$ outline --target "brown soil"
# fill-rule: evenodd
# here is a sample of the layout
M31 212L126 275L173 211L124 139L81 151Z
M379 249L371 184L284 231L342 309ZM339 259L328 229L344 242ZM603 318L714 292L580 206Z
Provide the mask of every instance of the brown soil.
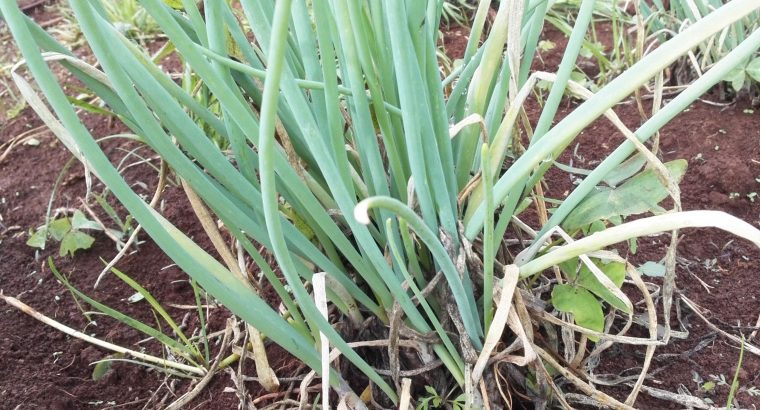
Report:
M38 252L26 244L30 230L43 224L54 183L72 155L51 134L43 130L41 120L27 107L11 120L0 119L0 154L7 149L6 143L24 133L43 131L36 138L40 145L16 145L0 163L0 293L17 298L52 319L105 341L158 356L166 355L157 341L141 342L146 336L106 316L94 316L95 323L89 323L69 292L54 278L47 264L48 257L52 257L55 265L77 287L95 300L155 327L155 317L146 302L130 303L126 300L136 292L113 275L106 276L97 290L92 287L104 264L101 259L110 260L118 253L114 243L103 233L96 233L93 248L78 251L74 257L59 257L57 244L50 240L46 250ZM0 338L0 399L5 403L0 408L36 409L121 408L162 408L193 387L187 380L166 377L163 373L127 363L115 363L100 381L92 380L93 362L106 358L111 353L65 335L0 302L0 328L6 330ZM186 323L188 335L200 327L194 309L174 308L169 305L194 305L194 294L187 275L176 267L145 234L140 234L137 247L116 266L144 287L167 309L177 323ZM128 157L128 152L150 159L152 166L145 164L130 167L122 174L139 194L152 197L157 179L157 160L148 148L128 140L112 140L101 144L115 165L126 159L125 164L140 162L137 156ZM163 215L207 250L212 249L181 188L170 182L163 195ZM239 401L235 393L223 391L233 385L229 376L223 373L213 379L209 385L187 408L229 409L237 407ZM55 194L52 208L80 208L86 189L83 167L77 163L64 173L61 186ZM270 364L278 376L288 378L300 365L279 346L267 346ZM122 124L84 113L81 120L96 138L128 131ZM224 329L230 312L212 302L207 320L209 333ZM283 393L267 396L257 382L246 382L247 393L260 405L282 397ZM27 11L39 23L58 17L52 8L34 6ZM109 227L114 226L91 199L89 204ZM178 69L177 58L163 60L164 69ZM15 49L11 47L3 51L3 61L15 59ZM256 374L249 359L243 368L245 375ZM111 199L111 204L124 219L126 211ZM99 194L105 188L95 179L93 191ZM212 358L218 353L212 343ZM293 386L283 383L284 391Z
M67 275L73 284L96 300L151 325L156 323L146 302L130 303L126 300L135 292L113 275L107 276L97 290L91 287L104 265L100 258L111 259L117 252L113 242L103 234L95 234L96 240L91 249L78 251L73 258L58 256L57 244L49 242L46 250L38 253L26 244L29 229L42 225L53 183L71 154L49 134L43 137L39 146L18 145L0 165L1 216L0 237L0 288L4 294L14 296L53 319L109 342L161 356L161 346L154 342L138 343L146 336L104 316L95 316L96 325L89 324L69 293L52 275L46 261L51 256L59 271ZM130 364L115 364L104 379L92 381L92 362L105 358L110 353L53 330L3 303L0 327L7 330L0 341L0 350L4 358L0 363L0 396L5 402L25 408L80 408L94 403L99 408L125 404L128 408L158 408L162 399L166 405L190 388L186 381L166 379L161 373ZM193 291L187 276L143 234L140 245L116 266L142 285L165 307L177 323L186 322L188 334L199 326L195 311L170 305L194 305ZM163 214L180 229L211 252L210 244L180 188L171 184L165 191ZM224 388L232 385L228 376L220 373L193 403L204 408L234 409L239 401L234 393L223 393ZM77 164L66 175L62 186L55 198L54 207L79 207L86 190L83 168ZM140 165L124 171L124 176L139 193L150 196L155 189L156 173L150 166ZM41 124L28 108L21 116L0 130L0 145L18 134ZM270 346L269 355L272 367L279 376L288 377L298 366L289 355L276 346ZM127 131L120 126L111 127L100 118L85 115L82 120L95 137ZM125 152L138 147L134 142L114 141L103 145L115 164L123 159ZM209 332L223 330L230 313L222 307L214 305L208 317ZM250 382L247 387L254 398L264 395L258 383ZM144 147L137 153L149 158L152 154ZM250 364L246 363L245 374L255 374ZM94 192L101 192L104 186L96 182ZM124 218L125 212L116 204L112 204Z
M92 249L78 252L74 258L58 257L55 243L39 254L25 244L29 229L42 224L54 181L71 155L48 133L38 146L20 145L0 164L0 291L16 297L56 320L110 342L160 355L160 346L153 342L137 344L144 336L103 316L95 316L97 326L89 325L67 290L55 280L45 262L52 255L59 270L70 276L73 283L99 301L151 324L155 321L145 302L131 304L126 301L134 292L115 277L109 275L97 291L91 285L103 266L100 258L109 259L117 253L111 240L99 233ZM110 353L55 331L11 307L0 304L0 328L5 330L0 338L0 398L3 408L35 409L116 408L158 408L190 389L188 381L167 379L161 373L128 363L115 364L104 379L93 381L91 363L104 358ZM760 226L760 197L751 202L750 195L760 189L760 116L745 112L748 104L742 102L724 109L697 102L662 131L663 159L688 158L690 168L681 186L684 209L720 209ZM686 230L678 251L685 261L678 268L678 291L698 304L722 330L749 337L760 313L760 301L753 285L760 262L760 252L750 244L715 230ZM706 327L703 321L681 306L689 339L658 349L647 385L675 392L682 384L694 395L712 398L718 406L724 403L729 388L719 385L712 394L701 391L694 381L694 372L707 382L711 375L723 375L730 385L739 355L736 346ZM138 250L121 261L117 267L147 288L163 304L193 304L193 293L186 276L143 234ZM589 127L579 138L575 166L589 168L624 139L602 120ZM174 186L166 188L164 214L187 234L208 247L208 243L180 189ZM223 390L234 385L227 374L219 374L188 408L237 409L237 395ZM82 166L74 165L64 178L65 182L54 198L54 207L80 207L79 199L86 193ZM597 372L615 374L641 365L641 349L610 349ZM745 391L758 384L760 360L747 352L740 374L740 390L736 398L744 406L758 406L760 402ZM41 124L29 109L0 129L0 145ZM125 178L147 196L152 195L156 178L153 168L142 164L125 171ZM668 238L664 236L641 241L639 252L628 257L636 264L662 258ZM273 370L280 376L291 376L299 365L278 347L268 347ZM560 197L572 187L567 174L552 172L549 182L551 196ZM454 28L460 32L446 38L447 50L452 57L460 57L466 43L466 29ZM124 130L88 115L82 119L97 137ZM118 140L104 144L115 164L138 145ZM631 128L641 123L633 104L620 105L617 112ZM222 329L229 314L221 307L210 312L210 331ZM198 328L193 311L168 307L169 312L179 323L189 311L188 329ZM639 408L680 408L642 395L635 405ZM268 398L255 382L248 382L249 394L264 404ZM556 52L542 56L548 70L559 64ZM625 398L625 387L604 390ZM563 36L554 34L552 39L561 51ZM692 274L713 287L708 293ZM248 376L256 373L249 363L244 369ZM146 148L138 152L147 158L152 155ZM710 342L702 348L692 352L702 341ZM565 113L574 106L567 102L563 107ZM104 189L96 182L95 191Z
M470 28L456 25L453 25L446 29L443 36L443 45L446 55L453 60L460 59L464 57L464 56L469 38Z
M17 0L17 4L19 5L20 9L26 12L29 12L36 8L39 8L51 2L48 0Z

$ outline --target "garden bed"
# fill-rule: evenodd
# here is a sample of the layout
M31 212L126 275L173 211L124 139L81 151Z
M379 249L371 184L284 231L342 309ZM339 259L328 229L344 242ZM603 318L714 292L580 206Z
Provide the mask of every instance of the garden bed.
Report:
M55 180L71 156L49 132L35 138L38 143L17 145L0 164L0 289L54 319L107 341L160 355L160 346L154 342L138 343L142 337L136 332L104 316L95 316L96 326L90 326L68 291L52 275L45 260L52 255L59 271L71 277L72 283L96 299L150 324L154 320L145 302L127 302L134 291L113 276L107 276L96 291L91 287L104 265L101 259L110 260L116 253L113 241L99 233L91 249L78 251L74 257L58 257L57 245L40 252L26 245L29 230L42 224ZM7 408L152 408L169 403L191 388L189 381L169 378L158 372L128 363L116 363L101 380L94 382L92 362L105 358L110 353L59 333L11 307L2 304L0 347L0 399ZM760 166L760 113L754 112L749 102L741 99L730 105L706 95L718 105L696 102L661 132L661 149L664 160L687 159L690 165L681 186L683 209L715 209L724 211L760 227ZM760 265L760 251L751 244L715 230L686 230L679 245L678 292L696 303L714 325L728 333L750 335L760 316L760 294L755 286ZM695 396L711 398L718 406L725 402L729 385L737 366L739 349L681 304L681 322L672 321L675 330L690 332L688 338L658 349L646 385L674 392L682 386ZM142 233L142 244L116 266L150 291L180 323L189 311L184 306L194 306L193 291L186 276ZM589 169L624 139L608 122L600 121L587 128L560 161ZM170 185L165 192L163 214L190 237L213 250L180 187ZM235 387L229 375L221 372L188 408L237 408L238 396L224 389ZM76 164L64 176L52 207L79 208L86 189L83 166ZM760 357L746 353L739 374L740 389L736 398L744 405L760 405L760 396L749 395L760 382ZM644 349L612 348L604 354L600 370L616 376L641 364ZM0 145L42 124L28 107L0 128ZM638 252L627 256L636 265L662 258L670 238L666 235L640 240ZM157 181L156 171L145 163L128 169L123 176L149 199ZM305 373L300 364L274 345L269 347L269 356L273 370L282 378ZM568 174L552 172L547 182L550 197L561 198L573 187ZM120 126L86 114L84 122L96 137L120 132ZM113 162L118 163L137 143L114 140L105 144ZM247 383L248 392L259 406L284 397L285 393L267 395L254 380ZM633 102L615 108L623 120L631 129L642 123ZM230 313L217 306L209 314L210 332L222 329ZM672 403L655 400L643 393L635 405L640 408L680 408ZM463 29L449 31L450 54L461 52ZM548 33L560 47L544 60L547 65L557 64L563 43L556 33ZM608 390L623 399L628 390L617 386ZM253 376L255 368L247 362L243 373ZM567 113L575 102L565 101L563 112ZM137 153L149 157L153 156L145 147ZM284 391L298 385L283 382ZM103 190L96 180L94 190ZM714 380L714 389L704 386Z

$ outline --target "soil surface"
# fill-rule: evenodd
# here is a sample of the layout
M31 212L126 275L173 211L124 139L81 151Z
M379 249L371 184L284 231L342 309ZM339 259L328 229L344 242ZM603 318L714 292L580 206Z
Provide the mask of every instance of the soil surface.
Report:
M36 8L40 8L51 2L48 0L17 0L17 3L22 11L29 12Z
M49 241L45 251L37 251L26 244L29 229L43 224L52 188L59 175L63 175L62 184L54 198L52 209L79 208L86 193L86 183L83 167L77 163L66 172L61 172L72 156L51 134L39 135L40 145L18 145L0 165L0 214L2 218L0 233L0 288L5 295L14 296L50 318L105 341L158 356L163 356L160 344L143 340L146 336L105 316L94 316L94 323L89 323L67 290L52 275L46 259L52 257L55 265L74 285L94 299L150 325L156 325L150 308L144 301L132 303L127 300L136 292L112 274L106 276L96 290L92 286L105 265L100 258L111 260L117 252L114 242L102 233L93 233L95 241L91 249L77 251L74 257L59 257L57 243ZM5 358L0 364L0 373L13 376L0 378L0 398L20 408L74 408L97 407L158 408L173 401L191 387L187 381L166 378L162 373L127 363L116 363L100 381L93 380L93 362L106 358L110 353L53 330L12 307L1 304L0 327L7 330L0 339L0 350ZM138 246L118 263L117 268L145 287L167 310L176 322L184 324L188 334L198 327L193 290L186 274L179 270L145 234L140 234ZM126 154L131 152L153 161L126 169L123 175L139 194L151 197L155 189L158 162L150 150L132 141L113 140L103 145L115 165L120 163L133 164L143 160ZM196 218L181 188L170 183L163 193L162 213L176 226L212 253L213 248ZM234 392L222 392L228 385L232 386L230 377L220 373L188 408L236 408L238 400ZM26 108L18 118L5 125L0 132L0 144L40 125L34 113ZM276 346L270 346L269 355L272 367L279 376L288 377L298 366L289 355ZM101 118L84 114L83 122L96 138L128 131L121 125L110 126ZM231 313L211 301L207 319L210 333L223 330ZM252 398L260 397L265 393L257 383L250 381L247 385ZM93 201L89 201L90 206L108 227L115 227ZM101 193L104 187L96 179L92 192ZM110 201L122 218L127 217L122 207ZM245 363L246 374L256 374L250 364ZM217 353L212 342L212 357Z
M106 261L117 253L113 240L98 232L92 249L78 251L74 257L59 257L56 242L40 252L26 245L29 230L43 224L56 179L62 174L61 186L53 196L52 209L81 208L87 190L83 167L77 163L62 173L71 156L51 134L37 128L43 125L29 108L0 124L0 156L9 142L25 133L40 131L36 143L16 145L0 163L0 290L6 295L13 296L55 320L109 342L161 356L161 345L104 316L95 316L90 324L68 291L51 275L47 258L78 287L93 298L151 325L156 322L146 302L129 303L134 291L113 275L107 275L97 290L91 287ZM0 399L8 409L161 408L192 388L187 380L167 378L160 372L128 363L115 363L100 381L93 380L93 362L106 358L110 353L56 331L0 301ZM748 102L741 100L726 107L697 102L668 125L661 134L661 152L664 160L686 158L690 166L681 185L683 209L719 209L760 227L760 178L760 114L752 112ZM742 334L751 342L760 313L756 277L760 264L760 252L750 244L717 230L685 230L679 246L678 292L696 303L715 326L731 334ZM670 391L680 391L713 400L718 406L724 406L729 387L718 382L712 390L703 388L705 382L724 379L729 385L738 364L738 346L714 331L681 302L681 321L672 320L674 329L689 331L689 337L658 349L646 385ZM142 233L138 247L116 266L150 291L190 333L199 326L194 309L194 294L187 277ZM151 198L157 181L155 154L134 142L117 139L102 143L114 164L132 164L124 172L125 179L140 193ZM598 121L587 128L560 161L588 170L624 139L607 121ZM210 250L209 243L180 188L170 182L159 210L180 229ZM239 403L230 374L222 373L186 408L234 409ZM641 364L644 349L608 349L595 375L626 375ZM750 395L750 389L759 385L760 359L746 351L739 376L738 403L750 408L760 405L760 398ZM636 254L625 253L634 264L661 260L670 237L660 236L641 240ZM267 347L272 367L281 378L299 374L299 364L275 345ZM81 119L96 138L126 131L121 125L84 114ZM283 383L283 393L268 394L254 381L246 382L247 393L258 406L284 398L293 383ZM444 39L450 57L460 58L466 44L467 28L455 27ZM573 186L569 174L551 171L548 182L550 196L561 199ZM222 330L230 313L212 303L209 309L209 332ZM634 105L629 102L615 108L625 123L634 130L642 121ZM684 407L640 394L636 408L651 409ZM556 51L537 57L537 68L552 70L560 63ZM546 34L561 50L566 41L562 35L548 28ZM628 387L598 388L625 399ZM87 202L107 225L113 225L92 200ZM52 17L36 7L34 17L46 22ZM562 116L576 106L577 102L565 101L562 108ZM255 368L247 361L242 373L255 376ZM100 193L105 188L95 179L92 192ZM118 204L111 203L123 219L127 215ZM535 121L537 107L533 107L529 115Z
M669 345L657 349L645 385L654 388L683 393L711 400L719 407L725 406L730 386L739 362L739 344L728 340L708 325L679 299L684 296L693 302L713 325L730 334L746 338L749 343L757 344L756 331L760 322L760 295L755 285L760 264L760 250L751 243L716 229L689 229L679 232L677 268L677 288L671 320L672 329L689 332L687 339L672 339ZM661 130L659 156L664 162L679 159L688 160L688 169L680 185L683 210L721 210L760 228L760 122L760 114L753 108L749 98L743 95L731 104L719 100L717 95L706 95L675 118ZM626 139L609 121L602 119L589 125L558 160L579 168L592 169ZM601 363L594 376L610 380L639 373L646 349L617 345L602 355ZM754 392L760 382L760 358L745 351L739 374L738 404L751 408L760 407L760 395ZM669 235L639 239L637 252L633 253L626 247L618 247L618 251L635 265L639 266L649 261L661 262L670 242ZM543 37L557 44L560 54L553 51L541 56L533 68L549 71L557 70L567 38L552 27L546 27ZM562 199L571 192L578 177L552 168L547 175L548 197ZM629 129L634 130L643 123L634 101L630 100L615 107L615 111ZM636 403L636 408L683 408L683 405L654 399L642 393ZM595 386L619 399L625 399L630 391L629 387ZM565 100L558 114L558 121L573 110L580 102ZM529 117L534 118L541 113L534 101L530 106ZM641 327L634 326L631 335L648 337ZM642 105L651 114L651 100L645 100ZM661 285L660 279L644 277L649 282ZM681 321L676 321L676 308L681 310ZM603 26L597 28L601 34L609 30ZM662 314L660 303L657 311Z
M671 321L674 330L688 331L688 339L672 339L669 345L657 349L645 386L676 392L680 390L695 396L711 399L718 405L725 405L730 384L738 364L739 346L712 329L678 298L684 296L695 303L711 323L724 331L757 343L754 333L760 314L760 296L755 285L760 264L760 251L751 243L716 229L689 229L679 232L676 299ZM699 102L693 104L662 130L660 139L662 160L686 159L690 165L680 186L683 210L721 210L760 227L760 201L754 197L760 189L760 117L753 112L747 101L741 101L734 105L723 108ZM591 169L625 139L608 121L598 121L585 130L560 160L580 168ZM616 346L603 354L596 376L609 379L636 374L644 359L644 349ZM760 406L760 398L747 392L758 385L760 377L760 358L746 351L739 375L740 388L736 398L742 406ZM617 250L637 267L651 260L660 263L670 242L668 235L640 239L635 255L625 246ZM570 175L554 169L548 178L549 196L562 199L574 187ZM615 110L631 130L642 123L634 104L622 104ZM682 408L682 406L653 399L642 393L636 403L638 408ZM622 387L609 389L596 386L623 399L631 389ZM642 327L635 326L630 335L647 337ZM704 389L705 382L717 382L714 389ZM660 279L645 277L646 281L661 285ZM681 309L681 322L676 320L676 308Z

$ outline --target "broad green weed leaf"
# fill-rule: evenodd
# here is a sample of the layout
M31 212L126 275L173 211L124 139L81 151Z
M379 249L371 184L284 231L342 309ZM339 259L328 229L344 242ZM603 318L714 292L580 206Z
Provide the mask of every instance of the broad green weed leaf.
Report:
M565 274L570 280L574 280L576 278L577 274L579 259L578 257L575 257L559 264L561 271L565 273Z
M92 376L93 381L98 381L102 379L111 367L113 363L110 359L109 361L110 356L96 363L93 369Z
M624 181L639 172L646 163L646 160L644 156L640 154L635 154L615 168L615 169L608 173L604 180L605 183L613 187L617 186Z
M19 115L27 106L26 100L20 99L12 106L6 108L5 116L5 120L8 121L14 119L19 116Z
M579 55L579 56L584 58L591 59L593 56L593 51L589 44L580 50Z
M600 303L593 294L584 288L567 284L561 284L554 287L552 291L551 301L554 307L559 311L573 314L575 323L580 326L599 332L603 331L604 323L604 315ZM589 340L596 341L599 339L589 335Z
M576 82L580 84L585 84L588 80L588 78L583 72L573 71L570 76L571 80Z
M71 230L71 226L69 218L62 218L52 221L48 226L48 231L53 239L57 241L61 241L67 233Z
M46 242L47 236L47 229L43 226L35 231L25 243L29 246L39 248L44 250Z
M628 307L616 296L599 282L589 268L584 263L580 270L576 284L590 291L614 307L624 312L629 313ZM606 276L620 289L625 278L625 266L621 263L613 262L605 264L594 261Z
M658 203L668 196L668 192L658 178L654 170L649 169L640 173L614 189L605 189L590 195L575 208L568 216L563 224L564 229L568 231L575 231L597 220L611 220L617 217L622 217L639 214L659 209ZM686 169L687 164L686 160L676 160L664 164L676 181L680 181Z
M551 50L555 48L556 48L556 43L553 42L549 40L540 40L538 44L538 48L543 52Z
M602 231L606 229L606 226L604 222L600 220L599 220L592 222L587 232L586 233L587 235Z
M94 242L94 238L88 234L78 231L72 230L64 235L62 239L61 239L59 255L64 256L68 254L73 257L76 251L82 249L89 249Z
M580 271L578 268L579 259L575 258L560 264L560 269L564 272L568 279L572 284L586 289L616 308L624 312L628 313L629 309L623 302L599 282L591 271L585 264L581 264ZM619 289L624 281L626 273L624 264L615 262L611 262L606 264L597 259L591 259L596 265Z
M643 274L652 277L663 277L666 271L666 267L662 264L652 261L648 261L639 267L638 270Z
M760 58L756 58L750 62L746 67L746 72L750 77L756 81L760 82Z
M80 210L76 210L73 215L70 222L73 229L77 230L84 229L88 229L101 230L101 227L95 222L88 219Z
M735 91L739 91L743 87L745 80L746 75L745 72L745 66L741 65L736 67L729 72L724 79L726 81L731 83L732 87Z

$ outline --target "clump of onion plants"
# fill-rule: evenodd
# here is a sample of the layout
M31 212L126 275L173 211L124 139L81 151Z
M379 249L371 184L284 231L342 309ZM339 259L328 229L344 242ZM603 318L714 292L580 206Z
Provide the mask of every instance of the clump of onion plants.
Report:
M703 72L710 68L760 27L760 11L757 10L744 16L728 26L724 27L719 35L693 49L688 55L683 56L673 69L668 82L677 88L689 84ZM722 0L698 0L696 1L677 1L667 2L655 1L651 4L639 4L641 20L645 24L655 43L663 43L726 2ZM728 83L735 94L748 90L753 97L757 97L760 74L760 54L755 52L728 72L724 79Z
M280 345L328 380L339 400L361 409L371 402L389 405L427 399L452 400L472 408L504 405L506 385L537 402L565 404L566 382L590 400L621 408L633 406L656 346L667 343L670 328L658 335L656 307L636 268L606 247L638 237L690 227L716 226L760 244L760 230L719 211L680 211L678 184L685 162L661 163L643 143L759 47L760 32L753 33L635 131L624 127L612 108L643 85L656 80L670 64L758 7L757 1L735 0L708 14L653 51L594 94L569 80L592 14L593 1L583 0L560 68L555 74L530 71L548 1L501 0L487 34L483 27L492 1L479 1L468 46L459 68L442 78L436 53L443 2L432 0L241 0L235 8L225 1L206 1L201 11L195 1L139 0L185 68L177 83L157 67L154 60L116 28L98 1L70 0L70 4L99 65L96 69L80 60L20 13L14 2L2 0L0 7L26 62L45 102L18 76L26 95L70 150L114 193L153 240L198 284L265 337ZM234 237L241 254L255 261L283 303L279 311L270 309L234 262L218 262L133 192L80 121L48 65L64 65L159 156ZM554 161L587 125L605 115L627 138L560 203L546 201L541 182ZM647 346L647 356L630 395L622 403L597 391L575 371L591 365L613 342ZM553 83L534 129L526 125L523 107L539 79ZM555 125L556 110L566 93L586 100ZM647 337L626 336L635 314L649 314ZM668 261L662 306L667 317L672 296L673 265ZM646 308L635 307L621 286L637 288ZM281 277L266 263L258 244L275 256ZM526 208L538 213L538 226L523 221ZM654 211L659 214L625 223L625 217ZM669 196L675 209L668 213L657 204ZM324 288L328 310L318 296Z

